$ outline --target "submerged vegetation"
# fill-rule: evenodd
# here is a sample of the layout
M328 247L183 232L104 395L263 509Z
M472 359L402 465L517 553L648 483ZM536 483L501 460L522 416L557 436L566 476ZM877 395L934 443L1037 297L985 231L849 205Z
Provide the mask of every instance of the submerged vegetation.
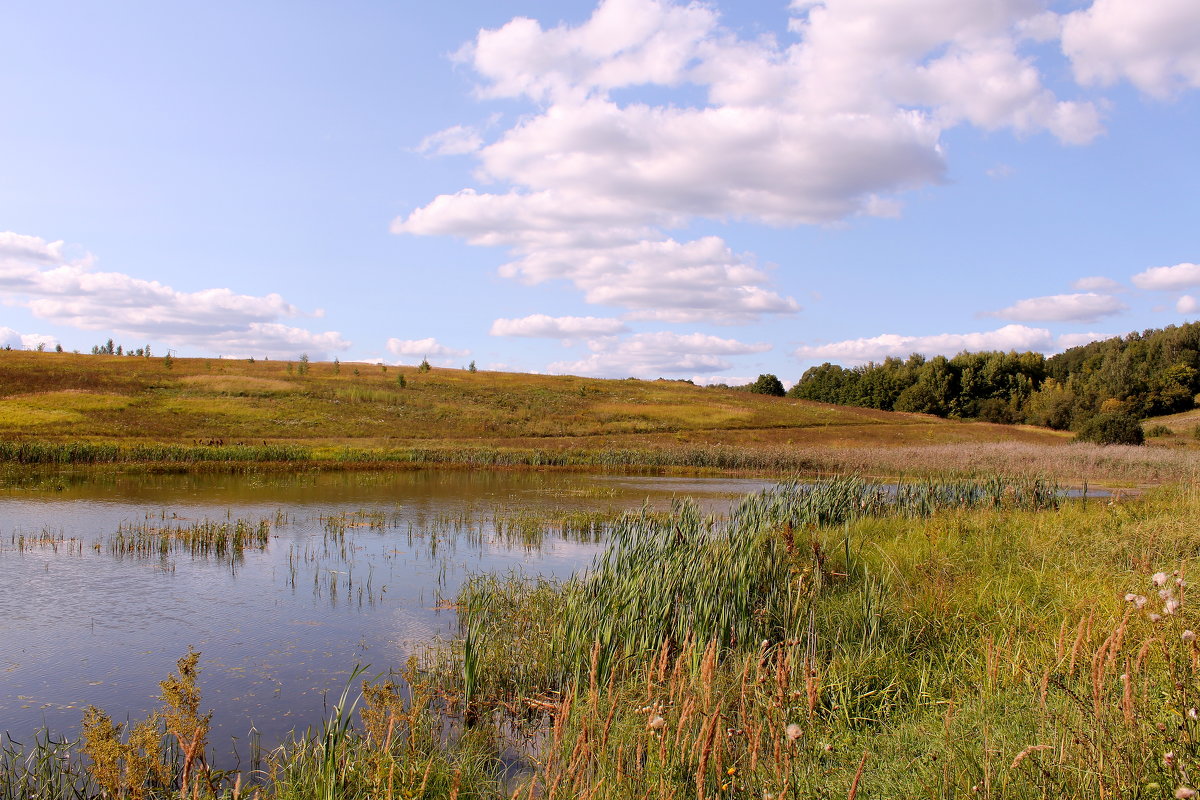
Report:
M1027 479L911 482L887 489L855 477L784 485L748 497L725 518L709 518L685 501L669 512L639 512L610 523L609 545L590 570L564 582L521 576L477 575L457 596L461 636L432 646L400 675L349 686L321 726L253 756L251 768L224 772L208 764L198 746L205 717L194 655L163 688L164 714L140 725L116 726L95 710L83 744L40 738L5 744L0 762L0 798L198 797L251 798L616 798L989 797L996 798L1191 797L1200 774L1200 617L1190 586L1200 542L1200 494L1192 482L1158 490L1137 501L1070 499L1049 483ZM333 542L350 527L391 525L394 521L366 513L328 517L325 530Z

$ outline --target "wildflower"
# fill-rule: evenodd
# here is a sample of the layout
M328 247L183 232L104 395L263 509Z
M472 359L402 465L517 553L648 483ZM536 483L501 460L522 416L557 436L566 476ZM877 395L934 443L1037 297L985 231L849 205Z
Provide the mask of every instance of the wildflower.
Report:
M658 731L664 729L667 721L660 715L656 715L650 719L648 723L648 728L651 730Z
M800 738L803 732L801 726L795 723L793 723L786 726L785 733L789 741L794 741Z
M1173 589L1169 587L1159 590L1158 594L1159 598L1165 601L1173 597Z
M1150 613L1147 618L1153 623L1158 623L1162 618L1160 614L1154 613Z
M1191 642L1195 641L1197 637L1196 633L1189 629L1186 629L1181 634L1181 639L1185 642Z
M1178 800L1187 800L1196 797L1198 791L1182 784L1181 786L1177 787L1174 793L1174 797Z
M1145 596L1141 595L1135 595L1133 601L1134 604L1137 609L1140 610L1147 604L1148 600Z
M1171 598L1165 602L1163 610L1164 614L1171 615L1178 609L1180 604L1177 599Z
M732 776L736 775L737 771L737 767L732 766L727 769L727 775Z
M1126 593L1123 599L1127 602L1134 602L1137 596L1133 593Z
M1151 580L1155 586L1162 586L1168 581L1168 575L1164 572L1158 572L1153 575Z
M1187 717L1192 720L1200 719L1200 710L1194 707L1190 707L1187 711Z
M1171 768L1174 764L1176 760L1175 752L1171 751L1166 751L1163 756L1163 763L1167 768Z

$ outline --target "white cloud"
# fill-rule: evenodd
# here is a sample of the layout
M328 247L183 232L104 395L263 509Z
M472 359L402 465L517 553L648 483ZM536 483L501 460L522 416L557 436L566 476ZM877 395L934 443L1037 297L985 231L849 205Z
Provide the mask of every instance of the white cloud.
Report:
M693 383L699 386L710 386L718 384L723 384L731 387L744 386L753 382L757 379L758 375L749 376L703 375L694 375L689 379ZM786 389L790 388L796 382L781 381Z
M1193 314L1200 310L1200 304L1194 296L1185 294L1178 299L1176 303L1176 311L1181 314Z
M1019 321L1072 321L1089 322L1127 310L1126 305L1113 296L1091 292L1084 292L1023 299L1004 309L985 313L984 315Z
M764 343L749 343L698 333L684 335L667 332L638 333L627 337L602 337L587 342L592 354L580 360L551 363L548 367L548 372L607 377L621 377L628 376L649 378L698 372L713 372L727 369L733 365L726 357L764 352L771 349L771 345Z
M277 322L282 318L300 316L301 312L276 293L261 296L239 295L224 287L184 293L166 285L121 273L94 271L91 256L66 261L62 243L0 231L0 293L31 310L39 318L81 329L111 332L156 340L166 344L223 354L235 349L257 355L295 357L297 347L310 349L316 357L350 346L337 332L316 333Z
M1076 280L1070 285L1074 290L1085 292L1093 292L1114 293L1126 291L1124 286L1111 278L1100 276L1087 276Z
M1200 4L1192 0L1097 0L1090 6L1062 17L1062 45L1064 53L1070 58L1077 80L1085 84L1111 85L1122 79L1128 80L1143 92L1164 99L1183 89L1200 87Z
M1089 332L1085 333L1077 333L1063 334L1057 337L1056 341L1057 349L1061 351L1075 347L1088 344L1092 342L1115 338L1117 334Z
M925 336L908 336L896 334L883 334L875 337L854 339L814 346L801 346L794 353L801 360L826 360L847 363L862 363L881 360L889 356L905 357L915 352L928 356L939 355L952 356L962 351L998 350L1003 351L1051 351L1057 344L1047 329L1011 324L992 331L957 334L941 334Z
M475 152L482 146L483 141L481 136L477 130L470 126L456 125L425 137L417 147L417 152L438 155L463 155Z
M387 349L392 353L398 356L465 356L470 354L470 350L463 350L452 348L440 343L432 337L422 339L410 340L403 340L396 338L389 338L387 342Z
M0 326L0 348L6 347L16 349L22 349L35 350L40 344L46 349L53 349L59 342L57 338L51 335L43 334L22 334L11 328L4 326Z
M534 284L557 278L567 279L584 292L587 302L629 308L633 318L677 322L698 321L734 323L753 320L761 314L791 314L801 309L795 300L763 288L768 275L733 253L721 238L712 236L684 243L670 239L607 247L542 248L502 267L500 274Z
M744 39L721 25L713 7L651 0L603 0L587 22L545 29L536 21L520 17L495 30L484 30L457 55L480 76L479 96L530 100L539 107L477 152L480 178L505 187L491 194L469 189L441 196L393 223L395 233L462 236L475 245L508 247L515 257L500 272L531 283L562 278L580 289L588 302L627 307L636 318L737 323L800 310L794 300L772 291L768 275L716 236L678 242L666 232L702 220L746 220L774 225L826 224L857 215L897 216L897 193L940 182L945 170L940 134L956 124L1052 133L1065 142L1086 142L1100 132L1099 113L1091 104L1059 100L1045 85L1023 42L1052 34L1055 27L1036 0L846 0L793 4L792 41L785 45L771 38ZM613 91L654 85L669 90L687 83L707 93L705 104L624 102Z
M537 314L515 319L495 319L489 333L494 336L510 336L566 339L612 335L625 332L629 329L621 320L609 318L561 316L553 317L541 314Z
M1155 290L1178 290L1196 286L1200 286L1200 264L1190 263L1185 262L1172 266L1153 267L1133 276L1132 281L1137 288Z

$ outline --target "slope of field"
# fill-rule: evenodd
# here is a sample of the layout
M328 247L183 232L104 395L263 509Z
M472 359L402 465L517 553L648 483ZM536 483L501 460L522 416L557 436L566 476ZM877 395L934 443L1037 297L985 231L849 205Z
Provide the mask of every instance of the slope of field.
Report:
M659 440L675 443L759 445L814 444L875 446L965 442L1057 443L1064 437L1046 430L948 421L925 415L892 413L700 387L677 381L613 380L442 369L420 372L415 368L374 365L202 359L165 359L9 351L0 353L0 436L7 440L155 442L189 444L209 442L286 443L380 447L419 443L476 443L507 447L642 447Z

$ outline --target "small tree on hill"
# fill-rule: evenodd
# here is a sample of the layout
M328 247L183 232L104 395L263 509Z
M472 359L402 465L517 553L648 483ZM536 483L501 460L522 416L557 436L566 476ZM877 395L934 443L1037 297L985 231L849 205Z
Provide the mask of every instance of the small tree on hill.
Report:
M762 374L750 385L749 390L752 393L781 397L785 396L785 390L780 380L773 374Z

